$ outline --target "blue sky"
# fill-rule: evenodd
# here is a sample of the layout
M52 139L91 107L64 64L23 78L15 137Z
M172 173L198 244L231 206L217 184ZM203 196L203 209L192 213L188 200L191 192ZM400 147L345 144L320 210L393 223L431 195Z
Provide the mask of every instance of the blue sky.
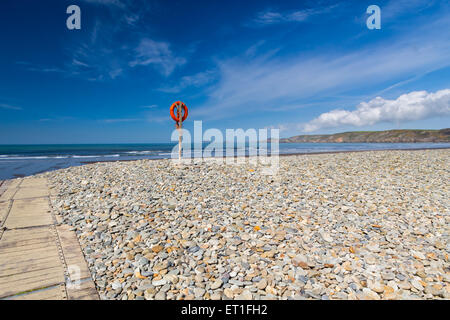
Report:
M0 3L0 144L169 142L174 125L169 115L169 107L173 101L183 100L190 110L185 126L190 130L194 120L203 120L203 128L280 128L280 137L306 133L329 133L353 130L377 130L399 128L450 128L450 6L448 1L397 0L393 1L211 1L45 0L39 1L5 0ZM81 8L81 30L68 30L66 26L66 8L73 3ZM366 8L373 3L381 7L381 30L368 30Z

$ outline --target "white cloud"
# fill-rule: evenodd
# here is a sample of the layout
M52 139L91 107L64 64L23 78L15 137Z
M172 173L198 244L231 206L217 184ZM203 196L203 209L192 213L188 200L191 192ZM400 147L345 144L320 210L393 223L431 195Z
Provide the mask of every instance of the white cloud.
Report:
M72 62L73 65L84 67L90 67L89 65L83 62L76 60L78 59L73 59Z
M205 84L209 82L214 78L214 74L213 71L209 70L207 71L198 73L194 75L181 77L182 78L181 82L183 87L192 86L200 86Z
M144 18L151 14L152 3L144 0L83 0L85 7L95 6L108 11L108 19L97 17L92 24L85 25L87 34L83 38L76 37L65 42L64 50L66 59L61 66L49 66L32 64L27 62L16 62L23 65L30 71L50 73L51 72L58 72L67 77L76 77L91 81L98 81L113 80L125 75L133 67L139 65L145 66L151 64L160 72L165 75L170 74L177 65L184 63L184 58L175 57L169 49L169 44L165 42L153 42L154 47L159 51L159 55L151 56L155 51L146 52L150 44L149 40L142 36L148 32L151 27L144 23ZM127 42L117 42L118 37L126 33L130 36Z
M284 17L281 13L269 11L265 11L257 14L257 16L254 20L255 23L260 24L268 24L279 23L279 22L284 20Z
M164 92L169 93L177 93L188 87L200 87L205 85L211 82L215 78L215 74L213 70L209 70L204 72L200 72L196 74L182 77L180 81L177 85L171 86L165 86L157 90Z
M59 117L47 118L42 118L37 121L42 122L43 122L58 121L56 122L69 121L69 120L72 121L76 119L76 118L69 116L57 116Z
M20 107L7 104L0 104L0 108L12 110L22 110L22 108Z
M71 59L67 61L62 68L37 65L21 61L16 64L24 65L27 70L46 73L53 72L63 73L67 76L74 76L81 77L90 81L101 81L110 79L113 80L127 73L130 68L152 66L156 69L156 71L167 77L173 72L175 68L186 63L186 59L175 55L170 49L170 43L161 41L160 42L147 38L139 39L136 43L134 49L124 45L118 47L111 36L116 30L102 24L102 28L98 27L101 23L97 22L91 34L90 41L82 43L78 43L76 47L68 47L67 52ZM186 77L185 82L193 81L196 79L190 79Z
M55 72L60 73L64 72L64 70L60 68L48 66L41 65L35 64L29 62L23 61L17 61L16 64L23 65L26 70L36 72L50 73Z
M109 75L111 79L114 79L120 75L123 71L123 69L121 68L116 68L112 70L107 74Z
M278 12L270 10L266 10L258 13L250 25L267 25L283 23L290 22L302 22L306 20L312 16L318 15L329 12L338 5L334 5L335 6L313 8L309 9L298 10L292 11L282 12Z
M143 21L143 17L152 12L152 7L155 5L149 1L145 0L81 0L88 4L102 6L110 12L113 16L114 24L121 24L124 26L128 26L133 27L137 26L142 27Z
M124 8L126 5L125 3L119 0L82 0L85 2L92 4L98 5L115 6L120 8Z
M158 105L154 104L153 105L141 106L141 108L148 109L153 109L158 107Z
M450 89L445 89L433 93L429 93L425 91L417 91L402 95L394 100L389 100L378 97L367 102L363 102L358 105L354 111L336 109L322 114L316 118L304 125L303 130L306 132L311 132L326 128L332 128L342 126L370 126L382 122L393 122L397 123L424 119L437 116L450 116Z
M116 123L131 122L140 121L143 119L133 118L118 118L114 119L104 119L100 120L101 122L108 123Z
M333 100L338 103L343 102L332 98L361 90L366 91L368 95L375 92L367 92L368 88L379 91L380 86L389 86L400 80L409 79L419 74L425 74L431 70L438 70L449 66L450 43L442 40L450 35L449 20L441 19L422 27L418 27L398 37L372 43L364 47L347 52L339 51L301 53L287 57L272 55L254 57L242 56L218 62L218 81L207 92L209 98L195 110L195 115L205 120L229 118L242 114L251 114L260 110L270 108L274 111L282 111L282 106L303 106L316 101ZM211 105L215 108L227 112L211 112ZM438 36L434 30L441 30Z
M140 42L136 49L136 59L132 61L128 64L132 67L139 65L145 65L143 66L151 65L155 66L164 76L169 76L177 66L180 66L186 63L186 59L179 57L174 56L174 55L170 49L169 43L165 42L158 42L148 38L143 38Z
M412 13L417 14L421 11L426 9L437 3L433 0L391 0L385 5L381 7L382 13L382 20L386 22L387 21L391 21L396 18L400 16L407 15Z

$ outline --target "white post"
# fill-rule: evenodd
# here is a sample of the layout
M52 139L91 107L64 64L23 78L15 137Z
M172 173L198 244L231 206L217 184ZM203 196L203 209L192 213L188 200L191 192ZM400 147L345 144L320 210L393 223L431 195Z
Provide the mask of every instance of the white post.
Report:
M178 119L179 119L178 123L179 141L179 161L181 167L181 162L182 148L181 143L182 145L182 118L181 103L177 108Z

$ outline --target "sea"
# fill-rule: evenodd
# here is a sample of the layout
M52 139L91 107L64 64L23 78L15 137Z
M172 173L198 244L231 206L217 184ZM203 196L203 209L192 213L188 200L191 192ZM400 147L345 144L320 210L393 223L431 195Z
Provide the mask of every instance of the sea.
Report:
M175 143L154 143L150 144L105 144L37 145L0 145L0 180L11 179L74 166L78 166L94 162L134 160L147 159L160 159L169 158L178 154L178 149ZM279 148L279 155L352 151L406 149L450 148L450 143L280 143ZM239 147L235 145L233 152L247 155L262 152L272 153L270 142L265 150L253 150L247 146ZM201 151L198 155L192 152L193 157L201 157ZM207 147L206 143L203 148Z

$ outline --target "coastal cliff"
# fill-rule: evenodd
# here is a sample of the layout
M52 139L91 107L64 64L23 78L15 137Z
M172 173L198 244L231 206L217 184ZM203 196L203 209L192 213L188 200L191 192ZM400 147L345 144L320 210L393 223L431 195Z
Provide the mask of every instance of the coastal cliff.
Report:
M322 135L301 135L280 139L279 143L406 143L429 142L450 142L450 128L438 130L398 130L376 131L359 131Z

